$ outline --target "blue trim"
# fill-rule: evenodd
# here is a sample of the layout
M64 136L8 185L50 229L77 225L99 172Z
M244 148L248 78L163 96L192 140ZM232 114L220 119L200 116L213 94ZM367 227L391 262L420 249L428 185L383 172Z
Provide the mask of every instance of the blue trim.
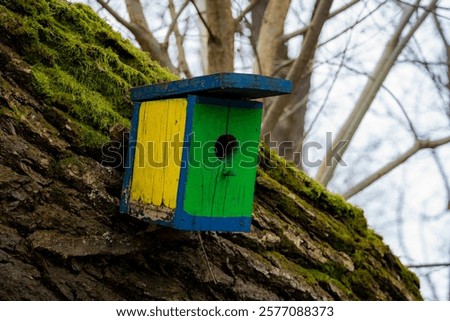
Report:
M210 231L233 232L250 232L252 218L251 216L241 217L222 217L218 218L210 217L194 216L187 213L183 210L177 210L175 214L174 219L171 225L172 227L180 230L201 231Z
M263 108L263 104L262 102L247 100L228 99L220 98L207 97L203 96L198 96L198 103L202 104L222 106L225 107L231 107L255 109L261 109Z
M127 214L129 211L128 203L132 174L133 169L134 159L137 137L137 132L139 120L139 115L141 104L142 103L138 102L134 104L134 107L131 122L131 126L129 138L129 143L126 160L124 165L125 169L120 203L120 207L119 209L120 213Z
M215 74L170 82L158 84L136 87L131 90L131 97L132 101L141 101L156 100L165 98L184 97L189 94L197 94L205 96L220 97L235 99L249 99L288 94L292 92L292 82L288 80L257 75L233 73L218 73Z

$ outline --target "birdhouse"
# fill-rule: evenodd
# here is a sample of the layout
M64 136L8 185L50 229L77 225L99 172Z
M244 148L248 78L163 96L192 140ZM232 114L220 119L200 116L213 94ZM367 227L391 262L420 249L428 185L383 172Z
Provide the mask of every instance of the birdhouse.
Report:
M201 231L249 231L251 222L262 112L262 103L251 99L291 93L291 81L256 75L228 73L221 73L184 80L132 88L131 95L134 106L121 200L120 211L148 221L182 230Z

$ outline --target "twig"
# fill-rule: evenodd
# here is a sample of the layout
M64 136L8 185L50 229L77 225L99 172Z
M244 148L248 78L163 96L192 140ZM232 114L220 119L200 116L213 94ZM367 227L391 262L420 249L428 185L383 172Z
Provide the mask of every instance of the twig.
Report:
M289 40L294 37L305 34L309 27L309 25L306 26L298 30L285 35L283 37L282 41L285 42ZM329 14L328 19L332 18L342 12L348 9L360 1L361 0L354 0Z
M234 19L236 27L238 25L248 12L249 12L257 5L260 0L254 0L243 10L242 10L238 17L235 19ZM237 29L237 27L235 28Z
M320 47L336 39L347 32L347 31L351 30L360 23L367 19L368 18L379 9L388 2L386 1L385 1L381 3L375 8L364 16L355 21L354 23L343 30L337 34L328 39L323 42L319 44L319 48Z
M192 76L188 66L183 45L183 38L180 33L177 22L179 15L184 8L181 8L177 15L175 11L175 7L173 1L174 0L169 0L169 8L170 14L173 20L171 26L173 30L175 36L178 53L178 67L180 71L184 73L187 78L191 78ZM168 39L167 37L165 44L168 47ZM184 3L187 5L190 0L188 0ZM167 36L171 35L168 32Z
M372 73L373 80L371 79L367 81L357 100L353 109L336 136L332 144L333 148L342 141L349 142L341 148L341 155L344 155L352 140L364 117L370 108L383 83L393 67L397 59L412 37L426 19L429 12L424 12L419 16L403 38L401 36L408 24L416 9L410 9L404 12L392 36L385 47ZM331 153L326 153L324 162L320 165L315 178L321 183L326 186L333 177L338 163L333 161ZM428 7L433 8L436 4L437 0L433 0ZM420 3L420 0L415 1Z
M446 173L443 165L435 150L434 151L433 149L432 154L437 166L443 180L444 185L447 193L447 197L448 201L447 208L448 209L450 210L450 182L449 178Z
M118 14L115 10L110 7L108 3L102 0L95 0L105 9L121 24L131 31L135 29L137 28L131 23L127 21Z
M194 6L203 24L207 30L211 38L215 39L216 37L212 32L206 21L203 16L196 3L195 4L195 0L190 0L190 1Z
M166 36L164 40L163 45L167 47L171 33L173 32L177 25L177 21L179 17L184 10L190 2L190 0L186 0L181 6L178 12L172 17L172 21L170 25L169 26Z
M450 262L446 262L448 263L438 263L422 264L418 264L406 265L406 267L411 268L425 268L442 267L450 267Z
M198 238L203 252L208 269L212 277L214 284L217 284L217 281L215 276L212 270L209 259L208 258L207 253L203 244L203 241L200 232L197 232Z

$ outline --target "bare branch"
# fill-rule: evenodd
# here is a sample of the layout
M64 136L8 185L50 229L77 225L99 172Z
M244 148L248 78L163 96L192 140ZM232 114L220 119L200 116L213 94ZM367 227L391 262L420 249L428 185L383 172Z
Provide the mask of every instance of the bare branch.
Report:
M450 266L450 262L446 263L439 263L421 264L416 264L406 265L406 267L411 268L427 268L442 267L446 267Z
M433 157L435 161L441 176L443 180L444 185L446 190L448 203L446 208L450 210L450 180L446 173L443 165L435 150L433 150L432 153Z
M326 160L321 165L318 171L316 179L326 186L333 176L338 163L332 160L331 152L340 141L351 141L356 131L379 91L383 83L396 61L400 54L406 46L411 38L428 16L429 10L422 13L404 37L400 38L402 33L416 9L412 7L403 13L401 21L390 40L386 46L371 76L368 80L356 103L354 108L341 128L332 145L331 150L327 150L326 155ZM437 0L433 0L429 7L431 10L436 4ZM349 145L347 143L341 150L342 155L345 152ZM418 0L417 3L421 2Z
M177 20L182 9L181 8L177 15L175 11L175 6L173 0L169 0L169 9L172 20L173 29L175 37L177 47L178 51L178 63L179 69L187 78L191 78L192 76L187 63L185 55L185 51L183 45L183 38L180 33L178 27ZM189 0L184 3L189 3Z
M237 30L238 29L237 27L239 23L240 23L247 13L248 13L257 5L260 0L252 0L250 4L243 10L241 12L238 17L237 16L234 20L236 27L235 29Z
M190 2L190 0L185 0L185 1L181 6L178 12L174 15L172 14L172 10L171 12L171 16L172 20L171 24L170 24L165 38L163 44L167 49L168 45L168 44L171 33L173 32L175 27L177 26L177 22L179 17L184 10ZM173 3L173 1L170 1L169 3L169 7L170 5L174 6Z
M409 129L413 134L416 140L420 137L417 136L419 136L414 126L412 121L408 115L406 111L406 110L401 102L394 94L389 88L383 85L382 87L395 101L400 108L402 112L402 113L407 121Z
M374 13L387 3L387 1L384 1L381 3L376 7L364 16L356 20L354 23L330 38L319 44L319 46L321 46L325 45L330 42L336 39L347 32L347 31L351 30L360 23L367 19L368 18Z
M292 80L294 84L294 88L297 88L302 79L307 73L316 52L318 40L324 24L327 20L332 1L325 1L321 0L318 4L316 11L312 18L309 30L305 36L300 54L290 69L286 79ZM278 96L264 117L262 133L264 137L268 137L267 133L273 130L276 124L284 110L285 106L289 105L289 104L294 97L288 95L283 96Z
M439 34L445 45L447 48L450 45L448 40L443 29L439 20L438 19L436 14L433 14L433 16L436 28L438 30Z
M296 31L283 35L282 42L285 42L297 36L304 35L310 26L308 25ZM334 11L329 14L328 19L330 19L334 17L344 11L350 8L354 5L361 1L362 0L352 0L352 1L346 4Z
M167 51L164 51L157 40L149 29L139 0L126 0L128 10L130 17L130 22L127 21L111 8L105 0L95 0L104 8L120 23L124 26L132 33L143 50L146 51L156 60L162 65L170 69L172 72L177 73L177 70L169 58Z
M343 196L347 199L362 191L364 189L369 186L376 181L390 172L397 167L402 164L419 151L423 149L433 149L446 144L450 143L450 136L441 139L433 140L416 140L415 144L409 149L405 152L392 161L381 168L344 193L343 192Z
M132 32L133 32L132 29L136 28L131 23L127 21L118 14L115 10L111 8L107 2L102 0L96 0L104 9L108 11L108 13L112 15L117 21L128 29Z
M337 70L336 71L333 76L333 78L330 86L326 93L325 98L320 107L318 111L311 122L308 128L305 132L305 137L309 134L319 117L322 113L325 107L330 95L333 88L337 80L344 65L344 64L347 54L348 47L350 43L350 38L349 36L349 41L347 41L344 49L341 56L341 60ZM295 149L297 150L302 147L300 146L299 146Z
M447 90L450 96L450 45L449 41L446 36L444 31L438 18L436 14L433 15L435 25L442 40L445 48L446 57L447 71L447 82L446 86ZM448 110L447 109L447 114L450 119L450 106Z
M405 201L405 190L400 188L399 195L397 202L397 207L396 211L395 211L397 215L396 222L397 236L398 242L403 253L403 256L410 257L411 257L408 248L405 243L404 232L404 221L403 216Z
M204 26L208 32L209 36L214 39L215 38L216 38L206 21L194 0L190 0L191 4L192 3L196 10L198 15Z
M284 29L284 24L291 1L292 0L281 0L277 1L273 0L268 3L267 8L266 8L257 43L257 51L259 59L259 65L255 64L254 69L256 72L264 75L268 75L272 74L274 64L281 42L279 41Z

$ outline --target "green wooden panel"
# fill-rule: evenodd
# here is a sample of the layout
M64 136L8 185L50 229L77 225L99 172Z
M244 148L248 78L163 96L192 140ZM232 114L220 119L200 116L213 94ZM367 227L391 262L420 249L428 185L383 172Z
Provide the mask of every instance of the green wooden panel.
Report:
M221 106L197 104L194 111L193 126L195 137L191 143L187 182L184 203L184 210L189 214L197 216L216 217L232 217L251 216L257 163L261 115L263 109L238 108L227 106ZM217 140L220 136L226 134L233 135L237 139L239 146L231 155L221 159L217 158L214 147Z

